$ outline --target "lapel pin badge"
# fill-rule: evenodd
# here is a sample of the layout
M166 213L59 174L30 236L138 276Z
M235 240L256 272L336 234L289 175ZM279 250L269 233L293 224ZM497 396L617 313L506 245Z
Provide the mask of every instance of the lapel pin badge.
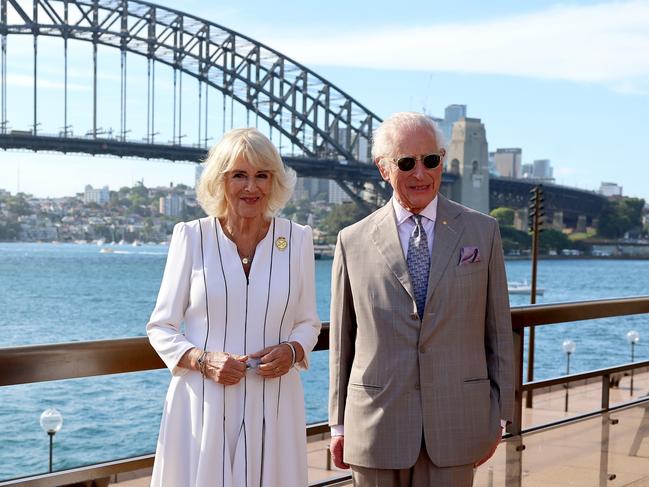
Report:
M286 249L288 245L288 242L286 238L282 236L281 236L279 237L278 237L275 243L275 245L278 249L282 251Z

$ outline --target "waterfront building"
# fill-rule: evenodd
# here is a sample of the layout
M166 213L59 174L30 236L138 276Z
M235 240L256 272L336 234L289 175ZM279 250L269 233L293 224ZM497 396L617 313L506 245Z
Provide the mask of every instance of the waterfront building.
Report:
M307 178L298 177L296 183L292 198L293 201L309 200L322 199L327 200L329 193L329 180L317 178L305 177Z
M196 164L195 169L195 186L193 187L197 187L204 168L204 165L202 164Z
M494 164L496 172L501 176L518 179L521 177L522 149L520 148L498 148L494 154Z
M525 163L521 165L521 178L526 179L528 179L533 178L534 166L532 163Z
M104 186L103 188L99 188L95 189L90 185L86 185L84 190L83 201L86 204L91 203L95 203L101 205L106 204L109 200L109 186Z
M352 201L349 195L343 191L341 187L333 180L328 180L329 192L328 197L328 202L332 204L339 204Z
M185 197L172 193L164 197L160 197L159 202L159 212L166 216L177 217L181 217L184 211L185 205Z
M449 165L450 172L460 176L451 188L448 197L478 211L489 213L489 184L488 147L485 127L479 118L464 118L454 124L452 134L448 148L447 160Z
M445 110L444 118L430 116L428 117L436 123L443 134L446 144L448 145L452 137L452 131L455 123L466 117L467 109L467 105L455 104L451 104L446 107Z
M549 159L541 159L539 160L533 160L533 168L532 177L535 179L550 182L554 182L553 174L553 170Z
M609 182L601 182L600 186L599 193L607 197L621 197L623 194L623 187L618 185L617 183Z

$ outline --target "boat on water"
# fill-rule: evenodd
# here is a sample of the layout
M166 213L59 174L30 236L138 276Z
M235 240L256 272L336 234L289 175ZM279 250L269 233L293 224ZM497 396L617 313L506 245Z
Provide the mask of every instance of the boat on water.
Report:
M531 285L526 280L522 281L508 281L508 294L531 294ZM536 295L544 295L544 289L537 286L536 291Z
M100 249L100 253L114 253L114 250L111 248L104 247Z

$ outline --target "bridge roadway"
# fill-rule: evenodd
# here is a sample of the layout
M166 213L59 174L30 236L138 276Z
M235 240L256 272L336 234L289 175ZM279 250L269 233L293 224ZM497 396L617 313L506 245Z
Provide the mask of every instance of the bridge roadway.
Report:
M47 151L155 159L177 162L191 162L195 163L204 159L207 153L204 147L151 143L146 141L138 142L118 138L84 137L64 137L53 135L32 135L30 131L21 132L13 131L8 134L0 134L0 148L5 149L37 151ZM380 175L374 164L349 161L339 158L316 158L308 156L283 156L284 161L297 172L299 176L336 180L343 185L347 193L358 198L357 192L346 186L349 182L358 189L367 181L384 190ZM567 226L576 227L577 219L581 216L585 216L589 225L600 214L606 199L597 193L553 184L544 184L545 208L549 216L559 211L563 212L563 219ZM529 191L538 183L531 180L521 180L490 176L490 208L504 207L519 208L526 208L529 200ZM442 183L444 187L451 187L460 176L450 173L444 173ZM389 192L385 192L384 197L389 197Z
M187 162L196 163L205 159L207 152L205 148L193 146L158 144L146 142L123 141L117 138L96 138L92 137L82 138L62 137L51 135L43 135L33 136L28 132L24 134L13 133L0 135L0 149L20 149L32 151L50 151L66 153L80 153L94 155L111 155L119 157L129 157L149 159L157 159L175 162ZM306 156L283 156L283 160L302 177L309 177L358 182L378 182L382 180L375 165L337 159L318 159Z
M559 212L563 212L563 222L566 227L577 228L578 217L585 217L589 226L593 224L593 220L599 217L607 200L604 196L593 191L584 190L550 183L543 183L544 206L548 221L552 222L552 216ZM527 208L529 204L530 192L540 181L490 176L490 194L489 203L490 209L501 207L507 207L516 209Z

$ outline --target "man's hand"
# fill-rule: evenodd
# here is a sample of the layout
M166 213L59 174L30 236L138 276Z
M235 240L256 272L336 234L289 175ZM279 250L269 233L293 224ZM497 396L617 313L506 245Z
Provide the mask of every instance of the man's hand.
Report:
M330 443L330 452L332 456L335 466L341 469L349 469L349 464L344 463L343 459L344 443L344 436L332 436Z
M499 438L495 441L493 445L490 449L487 455L477 462L474 466L474 467L478 467L480 466L489 460L494 454L502 438L502 436L503 430L501 426L500 434Z

